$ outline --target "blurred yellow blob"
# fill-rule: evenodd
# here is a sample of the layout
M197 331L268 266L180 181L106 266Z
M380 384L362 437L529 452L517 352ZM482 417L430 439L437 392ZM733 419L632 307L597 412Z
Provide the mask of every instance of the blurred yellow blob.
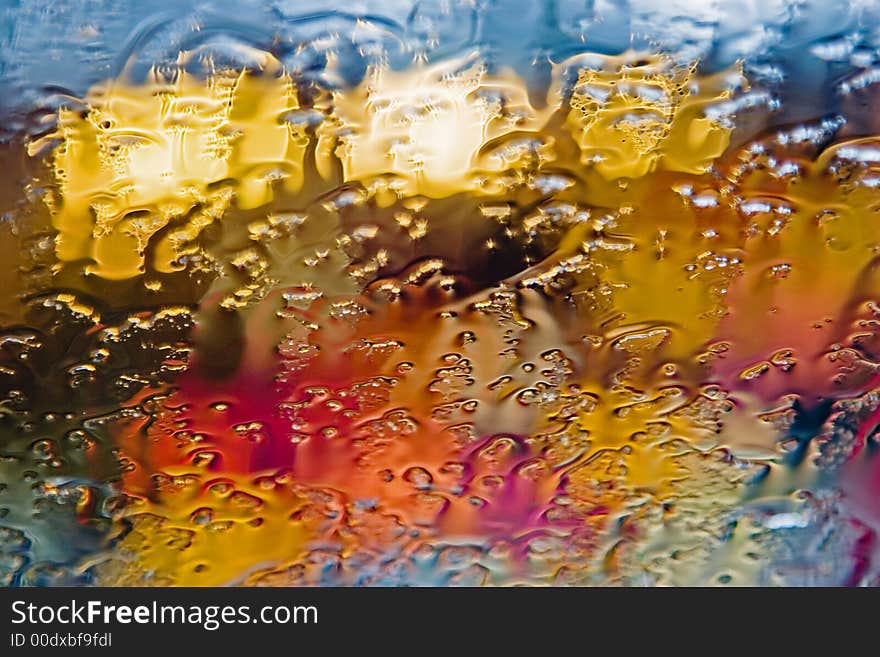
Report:
M721 155L729 143L730 128L705 115L706 108L729 98L731 77L738 78L739 85L744 83L741 74L733 75L728 71L696 80L694 67L682 68L661 57L627 53L618 57L592 57L580 71L571 98L571 109L566 125L581 148L581 162L592 164L605 179L641 177L658 167L679 172L698 174L705 172L714 159Z
M155 72L146 84L135 85L119 80L94 87L86 98L88 112L62 109L59 116L60 146L56 149L54 162L62 199L52 221L59 232L56 252L61 261L90 260L85 271L109 279L126 279L144 271L144 251L152 238L172 223L181 227L165 235L155 254L154 268L162 273L184 268L179 259L202 228L221 216L232 200L230 193L209 188L223 180L236 180L235 197L238 206L245 209L263 205L271 199L270 183L280 179L288 190L295 191L303 184L302 161L307 141L304 127L284 120L286 114L299 108L296 91L289 77L282 73L277 62L267 55L263 74L219 73L204 81L180 71L170 82Z
M54 163L61 198L50 203L57 235L56 254L61 263L85 262L85 272L116 281L135 277L149 269L162 273L184 270L190 257L199 255L198 237L207 226L223 217L232 206L247 211L272 202L274 192L303 195L295 205L301 207L344 182L359 182L380 207L408 197L444 198L461 193L481 195L509 194L517 186L532 185L545 164L574 180L587 178L591 202L612 198L619 190L605 181L642 177L658 168L700 174L727 148L730 129L706 112L745 84L739 72L697 78L693 68L680 68L660 57L627 53L619 57L581 56L555 65L553 85L541 110L531 105L527 84L510 71L490 75L483 64L471 56L400 71L374 66L360 85L321 96L321 106L303 111L294 82L275 58L265 52L258 72L217 71L205 80L178 70L170 79L155 70L148 82L136 85L119 79L95 86L85 99L88 111L61 109ZM566 70L579 69L576 84L568 89ZM318 120L315 142L310 139L311 114Z
M269 492L226 476L206 481L203 474L188 473L175 475L157 474L154 479L161 480L157 498L149 501L133 496L127 516L132 528L116 548L122 559L109 561L100 568L100 580L108 585L153 586L222 586L236 583L256 568L286 559L303 551L314 532L306 524L291 517L306 501L288 490Z
M530 153L528 147L482 152L492 140L501 140L521 131L539 131L554 108L539 112L530 105L525 84L511 74L505 77L488 75L482 66L462 59L403 71L374 67L357 88L334 93L334 115L326 125L325 138L339 138L335 153L341 161L345 179L365 181L388 177L390 187L399 195L423 195L436 198L467 191L480 191L486 176L506 170Z

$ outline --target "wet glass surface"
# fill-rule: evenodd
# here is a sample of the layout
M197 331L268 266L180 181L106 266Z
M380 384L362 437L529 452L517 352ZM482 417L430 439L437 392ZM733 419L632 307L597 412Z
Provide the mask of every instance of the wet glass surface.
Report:
M829 6L820 2L392 1L36 2L7 2L0 9L0 157L5 174L0 205L0 583L6 586L101 585L874 585L879 582L880 464L880 138L873 103L880 79L880 5Z

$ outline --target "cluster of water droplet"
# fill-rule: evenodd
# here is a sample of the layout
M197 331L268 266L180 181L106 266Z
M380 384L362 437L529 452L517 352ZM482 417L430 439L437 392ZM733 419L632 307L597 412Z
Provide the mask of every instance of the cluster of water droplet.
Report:
M25 182L4 198L4 297L0 302L0 581L6 585L109 584L143 585L876 584L876 442L880 404L879 141L864 109L875 91L869 37L822 41L790 7L769 21L782 43L808 39L814 59L849 67L832 116L809 107L782 84L788 60L763 45L745 63L732 61L767 35L691 17L690 40L661 20L646 50L603 55L579 42L602 11L577 12L567 3L524 3L558 44L522 67L500 34L515 10L465 3L452 9L422 1L397 21L337 12L295 15L290 2L273 6L272 38L206 13L186 22L156 18L123 53L124 66L93 72L90 89L41 99L45 110L14 120L3 156ZM82 39L99 39L106 26L87 24Z

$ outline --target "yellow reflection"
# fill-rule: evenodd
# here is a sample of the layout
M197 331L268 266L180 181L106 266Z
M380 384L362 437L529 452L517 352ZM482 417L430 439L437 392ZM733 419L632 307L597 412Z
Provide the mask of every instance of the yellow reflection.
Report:
M342 163L345 179L365 181L383 176L391 178L391 185L398 194L440 197L464 191L478 191L485 182L482 176L508 169L525 154L521 149L482 157L481 150L488 142L525 130L536 131L542 127L553 108L540 113L530 106L525 84L513 75L489 76L480 64L469 65L461 59L433 66L402 71L374 68L357 88L334 93L334 116L324 135L340 139L336 154Z
M231 201L231 196L211 190L211 184L228 179L236 181L236 204L243 209L261 206L271 200L271 183L279 178L288 190L297 191L303 183L302 161L307 141L304 127L284 120L286 114L299 108L296 91L291 80L268 55L264 75L218 74L204 81L180 71L170 83L155 72L146 84L135 85L119 80L95 87L87 96L88 112L62 109L59 116L60 145L55 151L55 166L62 199L52 221L58 230L57 255L61 261L90 260L86 272L110 279L127 279L144 271L144 252L150 240L171 223L180 225L157 251L153 265L160 273L181 269L182 247L196 237L202 228L222 215Z
M288 491L270 492L225 477L208 483L199 475L188 473L174 476L156 475L163 483L158 498L150 501L133 496L127 515L132 528L117 546L117 553L124 558L101 565L98 575L103 584L118 586L222 586L236 583L256 568L288 559L301 553L313 534L312 528L290 516L305 503L303 499Z
M606 179L641 177L658 167L693 174L703 173L726 148L729 142L730 129L704 114L706 109L730 96L730 71L696 80L694 67L682 68L659 56L644 57L632 52L618 57L592 58L590 64L580 70L571 98L571 109L566 124L580 147L582 162L591 164Z
M448 197L459 193L509 195L517 185L532 184L545 164L573 179L589 179L589 199L611 198L620 191L612 179L641 177L658 168L701 174L728 145L729 128L706 115L706 108L728 98L734 73L698 78L692 68L679 69L660 57L628 53L620 57L591 56L589 63L578 58L557 64L545 107L537 110L530 102L526 83L509 71L490 75L480 62L466 58L397 71L375 66L357 87L332 92L332 108L318 113L317 142L312 144L295 86L278 61L266 53L260 73L220 71L203 80L179 71L170 82L156 72L144 85L115 80L95 87L85 99L89 111L61 110L54 162L61 199L52 206L60 262L87 261L86 272L108 279L130 279L150 268L162 274L186 268L187 257L199 254L198 235L234 207L246 211L272 202L274 190L301 195L295 206L308 207L342 180L363 183L367 195L380 205L389 205L406 196ZM564 82L571 67L581 67L576 84L569 90Z

